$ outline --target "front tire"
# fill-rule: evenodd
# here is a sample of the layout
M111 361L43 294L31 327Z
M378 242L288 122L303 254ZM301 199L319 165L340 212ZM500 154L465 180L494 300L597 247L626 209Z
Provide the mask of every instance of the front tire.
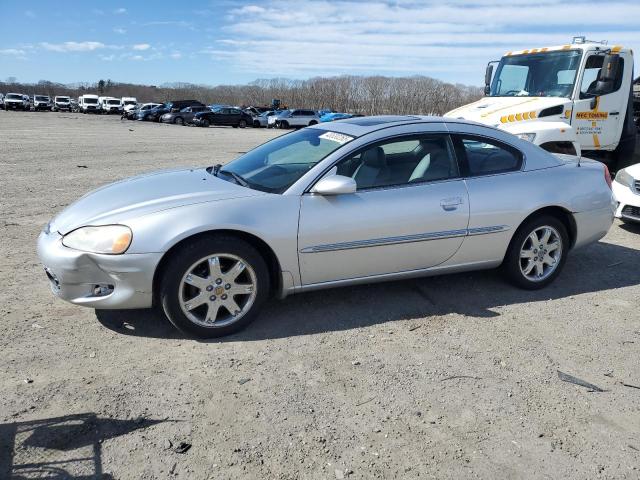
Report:
M555 217L547 215L543 215L529 220L518 229L512 239L503 263L503 270L509 280L515 285L522 289L533 290L543 288L555 280L564 266L569 248L569 238L566 228L562 222Z
M180 125L184 125L184 119L181 117L176 117L174 121L175 124Z
M242 121L241 119L238 125L238 127L243 129L244 128L248 125L247 124L246 120L242 119Z
M213 338L228 335L244 328L256 318L270 291L268 267L264 259L252 245L239 238L223 235L212 235L201 238L189 243L172 255L162 273L160 292L160 299L164 312L173 325L184 333L201 338Z
M288 122L284 121L280 121L279 124L279 128L282 129L288 129L289 127L289 126Z

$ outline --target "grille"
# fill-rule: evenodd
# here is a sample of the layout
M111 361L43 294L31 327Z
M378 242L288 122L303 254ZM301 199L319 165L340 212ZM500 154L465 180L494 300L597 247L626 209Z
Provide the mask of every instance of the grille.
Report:
M621 214L626 217L633 217L637 219L640 219L640 207L630 206L632 205L627 205L622 209Z

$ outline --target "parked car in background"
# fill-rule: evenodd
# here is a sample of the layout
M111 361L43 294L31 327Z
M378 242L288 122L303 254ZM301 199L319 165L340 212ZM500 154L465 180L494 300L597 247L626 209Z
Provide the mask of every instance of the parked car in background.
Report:
M92 94L87 94L79 97L78 100L78 105L79 111L84 114L91 113L100 113L99 96Z
M33 106L33 99L27 95L23 95L23 99L27 102L28 106L27 111L30 111Z
M78 112L80 111L78 101L72 98L70 99L70 103L71 111L74 112Z
M613 182L613 191L617 204L615 216L625 221L636 222L640 222L640 163L622 169L618 171Z
M137 119L143 121L153 121L158 122L161 116L166 113L177 112L189 106L204 106L202 103L196 100L178 100L174 101L166 102L155 108L139 113Z
M17 110L30 111L30 103L27 96L25 100L25 95L16 93L7 93L4 99L4 110Z
M0 108L1 110L4 106L4 94L0 93Z
M72 109L71 100L69 96L55 96L54 98L52 107L53 111L63 111L61 110L71 111Z
M49 96L41 95L34 95L33 100L33 106L35 111L42 111L47 110L51 112L53 105Z
M346 119L354 117L354 115L352 114L343 113L335 112L331 112L325 114L320 117L320 122L331 122L333 121Z
M209 127L210 125L223 126L231 126L235 128L244 128L253 125L253 117L249 114L235 107L223 107L212 110L196 113L193 118L192 123L197 126L204 127Z
M300 128L314 125L319 123L320 118L316 112L312 110L298 109L292 110L285 110L276 115L269 117L268 123L268 127L273 128Z
M210 111L209 108L203 105L195 105L193 106L186 107L177 112L171 112L163 114L160 118L160 122L165 123L170 123L182 125L189 123L191 123L195 114L199 112Z
M124 111L128 111L135 108L138 104L137 99L134 97L122 97L121 100L122 106Z
M521 288L531 290L545 287L558 278L572 249L590 244L605 236L613 221L611 180L604 164L571 156L558 157L512 134L475 123L431 117L383 116L318 125L275 138L227 164L197 169L191 168L142 175L98 189L82 197L51 220L39 235L37 251L54 294L69 302L98 309L148 308L158 304L177 329L201 337L217 337L238 331L254 320L271 294L281 298L293 293L332 287L500 267L508 281ZM449 295L464 295L462 289Z
M269 110L264 112L257 116L253 116L253 126L257 128L267 127L268 125L268 119L272 116L277 114L278 112L273 110Z
M108 114L117 113L122 113L123 109L121 99L113 97L102 97L101 101L100 106L102 113Z
M135 108L128 110L124 110L124 117L130 120L136 120L140 112L145 112L161 105L160 103L153 103L138 104Z
M246 112L255 117L261 115L261 114L271 110L269 107L260 107L251 106L241 109Z

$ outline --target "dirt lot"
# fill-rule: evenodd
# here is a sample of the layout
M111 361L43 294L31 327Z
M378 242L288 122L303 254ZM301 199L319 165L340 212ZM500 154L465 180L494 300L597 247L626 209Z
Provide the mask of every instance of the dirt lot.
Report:
M39 229L59 210L90 189L117 179L158 168L223 163L278 133L264 130L220 128L201 129L143 123L75 114L0 112L0 186L3 241L0 245L0 315L4 331L0 339L0 478L173 478L362 478L566 478L640 478L640 389L623 384L640 386L640 229L616 222L603 242L572 253L560 280L542 292L524 292L508 286L496 272L481 272L311 293L271 302L259 320L243 333L217 341L203 342L183 338L153 311L97 313L54 299L34 251ZM600 393L559 380L558 369L605 389Z

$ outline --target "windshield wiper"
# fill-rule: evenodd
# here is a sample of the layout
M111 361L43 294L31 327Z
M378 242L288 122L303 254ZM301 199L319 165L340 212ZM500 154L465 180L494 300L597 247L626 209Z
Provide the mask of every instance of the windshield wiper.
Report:
M222 166L222 164L217 164L212 168L212 172L214 176L218 176L218 173L220 169Z
M221 173L224 173L229 175L239 184L244 187L246 187L250 188L249 186L249 182L246 180L240 175L232 171L226 170L218 170L220 169L216 170Z

